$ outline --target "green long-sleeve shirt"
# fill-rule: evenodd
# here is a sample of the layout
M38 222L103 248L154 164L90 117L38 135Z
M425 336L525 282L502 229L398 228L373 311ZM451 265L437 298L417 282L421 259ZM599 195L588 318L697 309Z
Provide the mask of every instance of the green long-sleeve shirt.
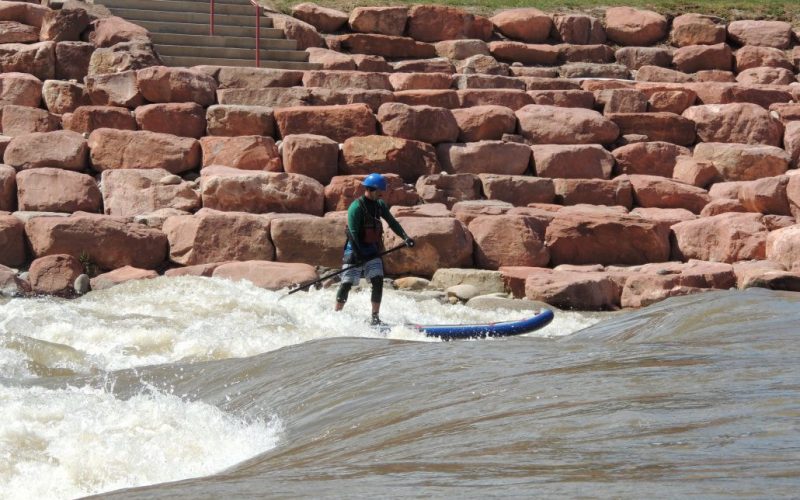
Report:
M350 233L351 239L359 247L355 249L360 251L364 243L359 240L364 223L365 218L369 216L365 211L360 201L361 200L370 212L374 213L376 202L380 208L380 215L387 223L394 233L406 240L407 236L403 228L391 214L387 205L383 200L373 201L365 197L362 197L353 201L348 209L348 229Z

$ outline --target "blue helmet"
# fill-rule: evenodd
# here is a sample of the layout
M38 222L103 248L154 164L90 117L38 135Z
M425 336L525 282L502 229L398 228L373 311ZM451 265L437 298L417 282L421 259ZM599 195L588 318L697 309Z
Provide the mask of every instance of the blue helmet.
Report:
M385 177L380 174L376 173L371 173L362 181L362 185L367 188L371 188L376 189L382 191L386 191L387 183Z

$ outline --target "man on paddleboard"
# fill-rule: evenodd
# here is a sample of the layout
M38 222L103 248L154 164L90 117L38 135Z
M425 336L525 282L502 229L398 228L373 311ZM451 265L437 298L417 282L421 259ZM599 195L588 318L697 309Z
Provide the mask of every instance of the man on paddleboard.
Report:
M408 247L414 247L414 240L407 235L401 226L391 214L382 197L387 185L386 179L378 173L372 173L363 180L364 194L352 202L348 209L347 240L344 251L343 262L345 266L352 266L342 273L341 283L336 296L335 311L341 310L347 301L350 290L360 279L362 274L371 282L371 297L372 325L382 325L379 315L383 286L383 263L380 254L383 250L382 236L383 230L381 219L386 221L395 234L402 238Z

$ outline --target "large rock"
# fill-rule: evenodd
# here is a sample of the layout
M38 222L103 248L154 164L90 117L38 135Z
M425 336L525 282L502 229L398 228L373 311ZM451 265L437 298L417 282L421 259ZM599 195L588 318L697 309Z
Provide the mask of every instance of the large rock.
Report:
M713 104L689 107L682 115L693 121L696 125L698 140L705 142L722 142L771 145L780 147L783 131L783 126L779 119L771 116L769 112L760 106L749 103L732 103L730 104Z
M727 44L721 43L714 45L692 45L679 48L673 54L673 64L677 70L686 73L693 73L705 70L715 70L728 71L732 70L734 58L730 48Z
M490 53L498 60L513 63L517 62L526 65L543 65L552 66L558 63L560 53L558 47L544 44L528 44L520 42L508 41L493 41L488 44Z
M207 122L205 110L197 103L188 102L184 103L160 103L141 106L135 110L135 118L140 130L174 135L182 137L200 138L205 135Z
M325 212L333 212L346 211L353 201L364 194L364 188L362 184L367 175L342 175L334 177L324 189L325 203ZM387 181L387 189L382 197L389 206L412 206L420 203L420 197L412 187L405 184L402 178L395 174L384 174Z
M202 71L216 78L219 89L236 89L287 88L302 85L303 71L266 68L238 67L207 67L200 66L192 68L197 71ZM214 68L211 73L204 71L205 68Z
M368 33L396 36L400 36L404 33L408 16L408 8L405 6L392 6L388 7L357 7L351 11L349 19L349 25L353 32Z
M335 51L327 49L315 47L306 48L308 55L308 62L320 66L316 66L323 70L333 70L337 71L341 70L348 71L352 71L356 70L356 64L352 56Z
M260 106L224 105L213 105L206 110L207 131L209 135L224 136L235 136L250 135L273 136L275 131L274 114L272 108Z
M569 44L587 45L588 44L604 44L606 41L606 35L605 30L600 20L588 15L578 14L558 14L553 16L554 26L552 34L557 41Z
M75 292L73 285L78 276L84 273L84 269L79 259L71 255L63 254L54 254L35 259L31 264L29 272L29 281L33 292L38 294L53 295L65 297L73 296Z
M753 20L744 20L742 21L733 21L728 26L728 35L731 41L739 45L751 45L771 47L781 49L788 49L792 42L792 26L789 22L779 21Z
M16 43L0 44L0 71L5 72L15 72L28 73L42 80L51 79L55 78L55 42L47 41L31 44L24 44Z
M568 212L564 210L558 212L548 226L546 233L546 242L551 254L551 264L555 266L562 264L603 264L634 265L668 260L670 255L669 228L659 223L647 220L639 217L589 209L582 209Z
M618 309L620 304L621 286L607 274L602 272L582 271L553 271L549 269L528 268L539 272L531 272L524 282L524 297L529 300L543 302L564 309L595 310L611 310Z
M636 273L626 279L621 298L621 307L643 307L669 297L685 295L713 289L727 289L735 286L736 279L732 265L723 263L698 261L694 260L686 264L672 262L644 265L637 269Z
M600 145L592 144L585 145L536 145L532 146L535 173L540 177L553 178L593 178L610 179L615 163L614 157Z
M501 215L510 211L514 208L512 204L503 201L495 200L466 200L455 203L452 207L453 216L464 224L467 225L478 216L485 215Z
M169 241L169 259L176 263L189 266L194 265L229 261L274 260L275 248L268 237L270 230L270 220L264 216L242 213L225 213L204 209L196 214L171 217L164 222L163 230Z
M4 165L0 164L0 211L7 212L13 212L16 208L16 170L12 167L8 165Z
M787 85L797 82L793 72L784 68L759 67L744 70L739 73L736 78L737 82L744 85Z
M537 177L511 175L479 174L485 196L490 200L498 200L510 203L515 206L525 206L531 203L553 203L555 195L553 180Z
M432 218L426 217L401 217L397 219L408 235L415 239L416 244L413 249L394 252L384 257L385 270L388 275L409 274L426 277L431 277L439 268L460 267L471 267L472 263L473 241L472 236L461 222L453 218L445 217ZM388 231L384 233L384 246L389 249L403 242L392 232Z
M80 213L67 217L38 217L28 220L25 225L25 231L35 256L39 257L56 254L68 254L77 258L84 258L102 270L119 268L128 265L145 269L154 269L163 263L167 254L167 239L163 232L139 224L128 222L124 218Z
M73 41L66 41L56 43L55 54L56 61L55 72L55 77L60 80L74 80L82 82L88 74L92 56L95 51L95 47L92 43Z
M399 91L393 93L394 101L412 106L425 105L436 107L440 107L453 110L460 107L457 91L449 89L447 90L421 90Z
M93 177L88 175L56 168L38 168L19 172L16 177L18 202L19 211L68 212L84 211L89 212L99 212L102 204L102 195Z
M64 129L76 132L83 134L87 134L101 128L105 128L125 130L137 130L137 124L134 116L129 109L123 107L111 106L80 106L73 112L62 116L62 120Z
M612 154L616 162L616 174L635 174L656 175L664 177L672 177L674 168L679 156L691 155L690 150L685 147L661 141L654 142L643 142L624 145L613 150Z
M668 24L665 17L655 12L647 10L640 10L628 7L614 7L606 10L606 34L608 39L621 45L634 46L644 46L651 45L665 38L667 34Z
M170 68L163 66L155 66L139 70L136 75L139 88L144 98L153 103L176 102L194 102L205 107L215 103L217 86L214 78L200 72L181 68Z
M415 5L409 9L407 33L411 38L424 42L435 42L454 39L480 39L486 41L491 37L493 25L488 19L468 13L460 9L437 5Z
M0 265L15 267L24 264L26 260L26 250L25 227L22 221L16 217L9 215L0 214Z
M304 216L275 218L271 221L270 236L276 250L276 260L280 262L295 262L334 268L342 267L342 250L346 242L346 236L345 232L346 222L340 219Z
M90 100L88 94L84 85L76 83L67 82L56 80L46 80L42 88L43 99L46 107L50 112L57 114L71 113L81 106L90 105Z
M725 42L727 34L726 28L722 19L711 16L696 14L684 14L674 18L672 22L672 30L670 34L670 40L673 46L681 47L695 45L713 45Z
M800 168L800 121L794 121L786 124L784 139L784 148L790 156L792 164L795 168Z
M353 54L363 54L379 56L387 58L432 58L436 56L435 47L431 44L417 41L411 38L399 36L393 36L378 34L369 34L355 33L336 37L340 48Z
M338 172L339 146L336 142L326 137L310 134L298 134L285 137L280 148L283 162L283 167L286 172L305 175L318 181L324 185L328 183Z
M533 8L520 8L502 11L489 19L495 25L496 29L509 38L529 43L540 43L547 40L553 27L553 22L550 16L540 10Z
M718 180L729 181L745 181L784 174L787 170L790 162L790 156L783 150L774 146L767 146L732 143L700 143L695 148L693 156L695 160L711 162L718 171Z
M88 27L90 20L88 13L84 10L80 9L62 9L48 12L44 17L40 33L40 39L43 41L78 41L83 31Z
M393 90L396 91L434 89L449 89L452 82L452 75L445 73L394 73L389 75L389 80Z
M672 51L668 49L657 47L624 47L615 51L615 58L618 63L623 65L630 70L637 70L643 66L654 66L669 67L672 63Z
M2 20L4 21L0 21L0 44L11 43L33 43L39 41L39 32L40 30L33 26L14 21Z
M794 66L784 50L773 48L748 45L741 48L735 53L736 65L736 69L740 72L749 69L760 67L766 67L781 68L789 70L793 70Z
M481 184L478 177L472 174L433 174L419 177L415 185L416 190L425 204L441 204L448 208L459 201L479 199L481 192Z
M466 60L475 56L489 56L489 51L487 43L481 40L450 40L438 42L434 44L438 56L452 60Z
M113 16L99 19L93 22L94 29L89 39L98 47L109 47L122 42L142 41L147 42L151 41L147 29L125 20L120 17Z
M800 270L800 226L794 225L769 232L766 241L765 253L766 259L783 265L787 270L794 271Z
M287 15L272 13L267 14L271 19L273 27L282 30L286 38L297 42L297 50L304 50L310 47L319 47L324 45L324 40L313 25Z
M42 90L43 84L41 80L32 75L15 72L4 72L0 74L0 105L5 105L10 104L35 107L39 107L42 99Z
M340 143L351 137L373 135L376 131L376 120L369 107L364 104L305 107L288 107L275 110L275 117L281 137L293 134L300 134L307 133L326 136Z
M119 73L86 76L85 80L88 93L93 104L97 105L118 106L130 108L132 109L145 103L139 88L135 71L126 71Z
M791 215L789 201L787 195L787 188L790 180L790 176L781 175L783 176L768 177L747 182L742 182L739 191L739 200L748 212L756 212L764 214L782 215L786 216Z
M544 243L544 226L537 220L531 217L505 215L501 216L480 216L471 221L468 228L474 239L474 256L475 264L482 268L495 270L502 266L524 266L545 267L549 261L549 252Z
M459 134L459 127L451 111L444 108L436 108L428 106L410 106L399 103L388 103L381 106L378 112L377 118L385 135L435 144L446 142L455 142Z
M187 182L163 169L122 169L103 171L101 179L103 190L103 203L106 214L123 217L130 217L149 213L166 208L192 212L200 208L200 196Z
M306 2L295 5L292 9L292 16L312 25L319 31L325 33L332 33L337 31L345 25L348 21L348 15L338 10L319 6L310 2Z
M474 142L484 140L500 140L504 134L514 133L516 126L516 116L512 110L503 106L485 105L453 110L452 114L459 128L458 142Z
M649 175L629 175L628 179L633 187L634 201L639 207L672 208L684 208L698 215L709 202L710 198L706 190L659 176Z
M69 131L56 131L52 132L32 133L13 138L7 148L4 155L4 161L18 170L36 168L49 167L80 171L85 169L88 164L88 151L87 142L81 134Z
M596 179L553 179L555 195L555 202L564 205L577 205L582 204L616 206L620 206L630 209L633 204L633 198L632 187L628 179L621 176L612 180Z
M202 137L200 141L203 156L202 163L203 167L215 165L245 170L261 170L279 172L283 170L281 156L275 142L271 137L257 136L239 136L235 137L213 136Z
M12 105L7 105L2 107L2 127L3 135L11 137L27 134L34 132L48 132L60 129L60 121L59 117L43 109Z
M437 146L436 150L438 159L444 170L450 173L470 173L477 174L486 173L506 175L521 175L527 171L530 165L531 151L527 145L510 142L496 141L481 141L468 143L444 143Z
M519 133L533 144L606 144L613 143L619 135L619 126L596 111L578 108L563 108L554 106L528 105L516 111Z
M647 113L612 113L607 117L616 124L620 131L620 135L637 134L646 136L649 141L661 141L686 146L694 144L696 136L695 125L690 119L673 113L659 112L651 112Z
M347 88L392 90L392 86L389 80L389 75L382 73L359 72L357 73L350 71L312 70L305 73L303 79L303 85L306 87L314 87L334 89Z
M679 223L672 226L672 257L682 260L695 259L730 263L744 260L765 259L765 247L768 230L763 221L764 216L760 214L726 213Z
M171 173L176 174L197 168L200 164L200 143L195 139L145 131L135 131L108 129L97 129L90 134L88 142L92 167L99 171L110 169L130 169L163 168Z
M426 143L393 137L374 135L369 135L364 137L354 137L346 140L343 145L339 168L340 173L348 175L359 174L368 174L374 172L397 174L409 182L415 181L419 176L434 174L441 171L441 167L437 159L436 152L432 146Z
M260 288L271 290L277 290L313 281L319 278L318 274L310 264L273 262L258 260L249 260L245 262L232 262L221 264L213 270L212 277L236 281L247 281Z
M38 2L6 1L0 4L0 19L4 20L15 21L38 28L41 28L44 21L44 17L50 12L50 8L38 4Z
M137 41L116 44L110 47L96 49L90 56L88 67L88 75L97 75L121 72L131 70L138 70L150 67L163 65L163 61L159 57L153 44L148 42Z
M515 111L520 109L525 106L534 103L533 98L525 92L513 89L463 89L457 91L459 103L460 107L465 108L482 105L495 105L507 107Z
M309 177L298 174L252 171L215 167L204 169L200 182L202 201L204 207L227 212L233 211L255 213L277 212L282 213L305 213L315 215L322 215L324 206L324 188L320 183Z
M159 276L157 271L140 269L130 266L125 266L109 272L101 274L91 279L91 289L95 291L107 289L112 287L129 281L147 279L154 279Z

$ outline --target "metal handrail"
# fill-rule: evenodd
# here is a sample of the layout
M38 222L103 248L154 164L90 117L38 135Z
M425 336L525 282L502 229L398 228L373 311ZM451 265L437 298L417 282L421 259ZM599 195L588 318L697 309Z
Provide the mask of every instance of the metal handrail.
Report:
M249 0L251 4L255 7L256 24L255 47L256 67L260 67L260 51L261 29L261 7L257 1L258 0ZM215 0L210 0L210 5L209 30L210 36L215 36Z

